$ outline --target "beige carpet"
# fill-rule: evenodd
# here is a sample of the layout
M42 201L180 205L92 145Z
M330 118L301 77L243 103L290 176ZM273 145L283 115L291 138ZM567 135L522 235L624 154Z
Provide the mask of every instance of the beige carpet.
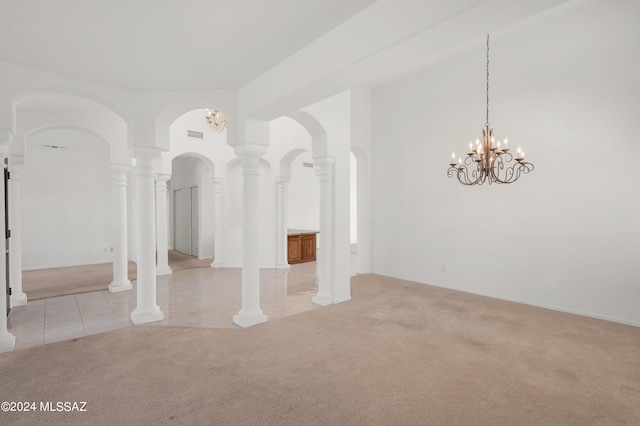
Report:
M113 263L47 269L28 271L23 271L23 289L29 300L34 300L72 294L106 290L113 279ZM205 267L210 267L211 259L201 259L171 250L168 254L168 263L172 270L178 270ZM133 262L128 262L128 278L132 281L137 279L137 265Z
M352 277L352 301L269 322L249 329L205 329L162 326L133 326L109 332L0 355L0 401L87 401L87 413L0 413L0 424L190 424L253 425L640 425L640 328L633 327L371 275Z

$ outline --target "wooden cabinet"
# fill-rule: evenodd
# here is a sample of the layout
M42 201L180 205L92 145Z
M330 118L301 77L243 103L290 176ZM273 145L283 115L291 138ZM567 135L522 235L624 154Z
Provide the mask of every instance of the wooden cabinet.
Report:
M316 259L316 231L310 231L288 230L288 264L294 264L315 261Z

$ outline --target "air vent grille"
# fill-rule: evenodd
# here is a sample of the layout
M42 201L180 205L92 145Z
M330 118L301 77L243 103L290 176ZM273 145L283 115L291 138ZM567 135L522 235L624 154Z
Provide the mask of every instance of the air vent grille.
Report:
M187 132L187 136L190 137L196 138L203 139L203 134L202 132L192 131L193 130L188 130Z
M311 163L303 162L303 167L313 168L314 167L313 163Z

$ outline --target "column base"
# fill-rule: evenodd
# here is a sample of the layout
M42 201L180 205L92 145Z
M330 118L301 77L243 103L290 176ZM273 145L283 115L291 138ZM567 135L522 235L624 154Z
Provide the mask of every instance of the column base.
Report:
M330 305L334 303L334 301L333 297L329 294L324 294L318 293L317 295L312 298L312 302L316 304L321 306L325 306Z
M7 332L6 333L0 336L0 353L10 352L14 350L15 346L15 337L12 333Z
M351 300L351 296L345 296L347 297L338 298L334 299L333 303L336 304L346 302L350 300Z
M287 263L278 263L277 265L276 263L276 268L279 269L286 270L290 270L292 266Z
M131 314L131 321L135 324L142 324L160 321L164 319L164 314L160 310L159 306L155 305L156 306L146 311L142 311L137 307Z
M157 267L156 270L156 274L157 276L166 275L172 274L172 269L168 266L164 267Z
M128 280L120 282L112 282L109 286L109 291L112 292L118 292L122 291L131 290L132 288L131 282Z
M19 306L23 306L27 305L27 295L23 292L18 292L20 293L12 294L11 297L11 306L14 307Z
M233 316L233 322L237 325L244 328L252 326L266 322L268 318L266 315L265 316L259 308L256 312L252 313L244 313L242 309L238 314Z
M211 264L210 266L213 268L222 268L222 262L220 261L216 261L214 260Z

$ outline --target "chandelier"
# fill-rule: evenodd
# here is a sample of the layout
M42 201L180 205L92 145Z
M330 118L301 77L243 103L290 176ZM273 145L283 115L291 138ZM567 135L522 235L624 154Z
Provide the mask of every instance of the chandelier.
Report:
M486 182L503 184L514 183L522 174L526 174L535 169L533 165L525 160L525 152L519 147L517 148L515 158L508 146L508 141L505 137L502 143L494 137L489 121L489 34L487 34L486 48L487 52L486 71L486 119L485 126L482 130L482 139L476 139L475 144L469 141L469 150L464 158L459 157L456 163L456 153L452 153L451 163L447 173L448 177L457 177L460 183L470 186L481 185Z
M227 126L227 120L226 116L217 110L211 111L209 109L205 109L207 113L205 118L210 128L219 132L223 131Z

